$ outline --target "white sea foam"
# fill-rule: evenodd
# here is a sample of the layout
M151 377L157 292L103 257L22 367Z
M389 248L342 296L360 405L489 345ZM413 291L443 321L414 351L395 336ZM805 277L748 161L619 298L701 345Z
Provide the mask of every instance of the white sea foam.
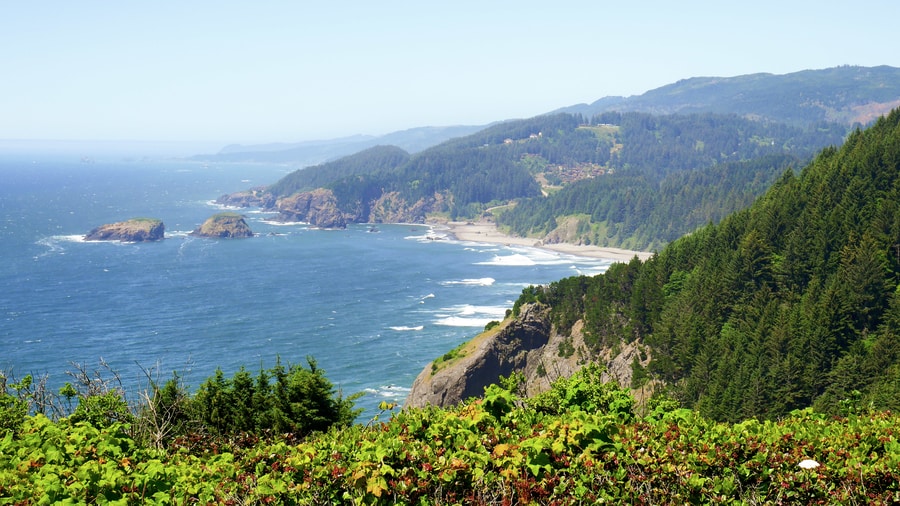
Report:
M56 235L49 238L52 240L66 242L82 243L87 242L84 235Z
M424 325L421 325L412 327L408 326L394 326L388 327L392 330L399 331L420 331L424 329Z
M608 269L609 263L604 265L593 266L587 267L581 267L571 266L579 275L592 276L604 273Z
M491 321L500 320L505 316L508 306L483 306L464 304L446 308L442 308L440 313L435 314L436 319L434 324L444 326L467 327L483 327ZM512 306L512 301L508 303Z
M446 318L442 318L435 321L435 325L457 327L483 327L492 321L497 320L492 318L468 318L452 316Z
M492 259L475 263L475 265L503 266L507 267L548 266L558 266L569 265L571 269L583 271L585 273L603 273L610 263L608 260L585 258L567 254L544 251L536 248L507 248L512 254L495 254Z
M441 282L441 285L447 286L456 285L488 286L492 286L495 282L495 278L486 277L484 278L470 279L466 279L455 281L449 281Z
M234 211L244 209L238 206L233 206L221 204L213 200L208 200L203 202L208 206L219 209L224 210L232 210Z
M84 236L73 236L55 236L45 237L37 241L35 244L48 248L48 250L40 254L33 257L36 260L42 257L54 254L65 254L65 248L59 243L64 242L84 242Z
M503 316L508 306L479 306L467 304L455 306L451 309L456 309L459 314L464 316L473 315Z
M425 234L419 235L415 235L405 236L404 239L409 240L413 240L418 242L425 243L436 241L442 241L447 240L451 237L445 233L438 232L431 228L427 228Z
M298 226L309 227L309 223L305 222L285 222L269 220L260 220L260 222L268 225L277 226Z
M391 399L404 399L409 393L411 389L405 387L394 385L384 385L377 388L366 388L364 391L368 394Z

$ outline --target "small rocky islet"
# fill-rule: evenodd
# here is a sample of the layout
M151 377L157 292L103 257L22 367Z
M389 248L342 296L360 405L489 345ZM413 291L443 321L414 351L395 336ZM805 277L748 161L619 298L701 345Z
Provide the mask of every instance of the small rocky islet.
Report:
M93 229L84 236L84 241L110 241L133 242L142 242L159 241L165 238L165 225L161 220L153 218L134 218L125 221L102 225Z
M101 225L93 229L84 236L85 241L150 242L163 240L165 236L165 225L161 220L154 218L134 218L125 221ZM193 231L189 235L210 238L241 238L252 237L254 234L243 216L237 213L230 212L216 213Z
M210 238L242 238L253 237L254 234L247 223L243 215L232 212L224 212L216 214L209 218L198 228L193 231L189 235Z

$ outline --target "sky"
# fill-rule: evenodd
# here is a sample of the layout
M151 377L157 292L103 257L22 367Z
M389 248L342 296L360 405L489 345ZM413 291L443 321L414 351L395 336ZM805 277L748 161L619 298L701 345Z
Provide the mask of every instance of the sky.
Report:
M780 74L845 65L900 67L896 24L900 16L900 3L895 0L705 1L470 1L439 2L413 1L184 1L131 2L49 0L3 3L0 12L0 139L22 139L195 142L226 145L327 139L359 134L378 135L420 126L479 125L500 120L531 117L569 105L592 102L603 97L637 95L684 78L700 76L732 76L761 72Z

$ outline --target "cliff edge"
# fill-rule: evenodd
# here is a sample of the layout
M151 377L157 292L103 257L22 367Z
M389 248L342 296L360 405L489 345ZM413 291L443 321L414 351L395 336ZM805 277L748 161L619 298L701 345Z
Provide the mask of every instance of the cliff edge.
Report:
M556 379L571 376L589 362L598 362L606 366L605 381L614 380L624 387L630 387L632 376L632 364L635 359L645 367L650 358L642 353L638 342L624 343L614 348L591 352L584 340L582 322L575 323L569 335L560 334L550 323L550 307L537 303L523 305L518 317L509 318L426 366L416 379L406 400L405 407L451 406L471 397L482 396L485 387L498 382L501 376L508 376L515 372L523 372L525 379L524 388L527 396L532 396L547 390Z

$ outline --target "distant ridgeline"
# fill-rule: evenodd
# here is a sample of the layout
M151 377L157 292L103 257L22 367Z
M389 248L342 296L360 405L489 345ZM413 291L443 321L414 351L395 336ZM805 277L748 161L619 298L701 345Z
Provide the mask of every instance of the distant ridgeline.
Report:
M849 67L776 76L761 75L722 79L701 78L681 82L628 99L607 99L603 110L597 105L569 108L575 111L501 123L413 154L392 146L377 146L337 160L293 172L271 186L220 197L220 203L241 206L259 206L278 212L282 221L305 221L321 227L341 227L354 222L423 222L428 216L452 219L490 217L511 233L549 242L568 242L653 250L697 228L748 206L787 170L804 165L821 148L842 143L855 120L868 120L900 103L900 69ZM607 112L616 107L639 109L635 103L647 110L671 110L689 114L654 115L644 112ZM600 111L587 116L578 111Z
M591 116L613 111L661 114L683 114L706 113L733 114L758 120L802 126L824 122L835 122L845 124L867 124L896 107L900 106L900 68L887 66L867 67L846 65L827 69L809 70L780 75L761 73L730 77L697 77L686 79L632 97L605 97L591 104L581 104L560 109L556 111Z
M848 405L900 410L900 153L900 111L896 110L867 130L853 132L841 148L828 147L798 174L786 170L770 190L748 208L671 243L647 261L613 265L605 274L594 277L575 277L525 291L515 307L532 302L547 305L554 332L569 333L577 324L592 357L607 351L637 346L649 360L632 362L631 386L662 389L685 405L715 419L732 421L757 416L777 419L795 409L809 406L836 413Z

